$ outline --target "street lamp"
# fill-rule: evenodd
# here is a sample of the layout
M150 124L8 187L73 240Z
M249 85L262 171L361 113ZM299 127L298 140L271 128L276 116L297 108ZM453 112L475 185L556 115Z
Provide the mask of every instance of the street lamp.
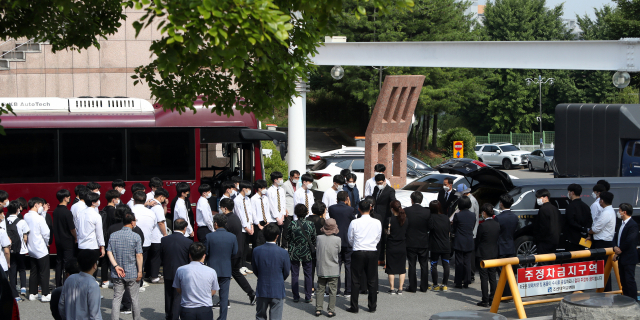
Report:
M525 79L528 85L534 84L538 84L539 86L539 98L540 114L538 119L540 128L540 144L541 150L543 147L543 141L542 120L542 105L541 100L542 102L541 88L542 84L544 84L548 83L552 86L555 79L553 78L544 78L539 75L537 79L533 79L529 78Z

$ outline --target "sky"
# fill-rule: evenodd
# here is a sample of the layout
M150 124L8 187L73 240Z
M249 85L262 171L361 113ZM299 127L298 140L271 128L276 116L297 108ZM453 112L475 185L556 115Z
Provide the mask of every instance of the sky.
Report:
M547 6L552 7L564 2L564 14L563 18L570 19L575 19L577 14L578 15L582 16L586 13L594 19L594 12L593 8L602 8L605 4L609 4L613 7L616 5L610 0L546 0ZM482 5L488 1L486 0L479 0L478 3Z

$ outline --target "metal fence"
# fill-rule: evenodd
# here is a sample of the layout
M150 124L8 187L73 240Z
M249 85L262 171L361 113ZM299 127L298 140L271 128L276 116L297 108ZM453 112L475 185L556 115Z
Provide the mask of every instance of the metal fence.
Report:
M476 144L497 143L502 142L511 143L515 145L539 145L541 136L544 144L555 144L555 131L543 131L542 136L539 132L523 133L493 134L490 133L486 136L476 136Z

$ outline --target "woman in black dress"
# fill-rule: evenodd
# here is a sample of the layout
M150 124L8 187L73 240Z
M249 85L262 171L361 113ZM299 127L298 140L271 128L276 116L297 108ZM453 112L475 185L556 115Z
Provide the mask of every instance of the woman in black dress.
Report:
M407 254L406 249L406 234L408 227L408 223L405 212L399 201L395 200L390 203L390 206L393 216L389 218L389 222L387 226L387 230L388 234L386 248L387 252L386 257L387 262L385 272L387 273L390 284L390 289L387 293L394 294L402 294L402 290L405 278ZM394 278L397 273L399 276L399 289L394 289Z

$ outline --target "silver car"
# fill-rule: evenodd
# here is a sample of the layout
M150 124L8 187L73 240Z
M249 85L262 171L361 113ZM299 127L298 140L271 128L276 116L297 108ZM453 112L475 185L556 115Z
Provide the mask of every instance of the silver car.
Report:
M554 155L554 149L539 149L534 151L529 155L527 156L528 160L528 167L531 172L537 169L541 169L546 172L550 171L551 165Z

